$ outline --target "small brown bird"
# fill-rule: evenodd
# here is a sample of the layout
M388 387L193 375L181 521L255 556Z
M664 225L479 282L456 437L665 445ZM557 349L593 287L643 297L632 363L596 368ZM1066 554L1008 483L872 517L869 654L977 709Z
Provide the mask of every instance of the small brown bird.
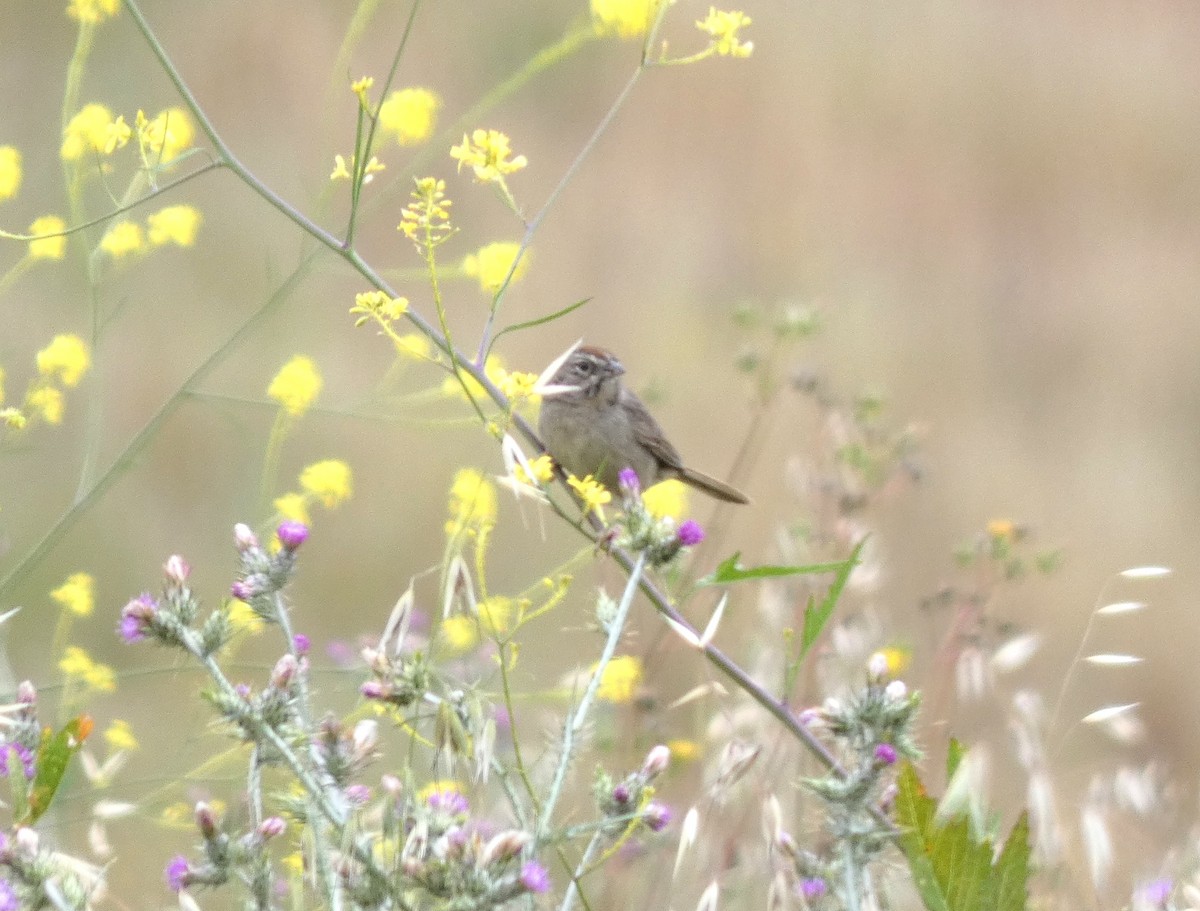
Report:
M620 382L625 369L613 354L599 347L585 346L575 349L553 375L540 409L539 431L549 453L564 470L580 478L590 474L615 494L619 488L618 472L627 467L634 469L644 488L666 479L677 479L722 501L745 504L749 498L733 487L684 465L681 457L641 400Z

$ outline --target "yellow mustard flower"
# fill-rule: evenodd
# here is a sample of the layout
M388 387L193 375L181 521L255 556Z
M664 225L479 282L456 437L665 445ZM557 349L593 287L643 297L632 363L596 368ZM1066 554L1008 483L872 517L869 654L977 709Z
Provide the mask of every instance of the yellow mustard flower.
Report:
M41 375L57 379L68 388L76 386L90 365L90 357L87 346L81 338L72 334L57 335L45 348L37 352L36 358L37 368Z
M532 373L516 371L504 371L495 382L498 387L511 401L516 402L528 398L532 400L541 400L534 392L538 376Z
M650 514L657 518L670 517L678 521L685 515L688 503L687 486L678 480L670 479L654 485L645 491L642 496L643 503Z
M88 689L98 692L114 692L116 688L115 673L111 667L95 661L91 657L85 650L77 646L68 646L59 664L59 669L68 677L82 682Z
M335 154L335 163L334 168L330 175L330 180L349 180L352 176L344 156L340 154Z
M615 657L605 666L597 692L598 698L617 704L628 703L635 696L643 678L642 662L638 657L628 655Z
M66 225L63 219L57 216L50 215L38 217L30 226L28 234L34 235L34 239L29 241L29 256L33 259L40 259L59 260L65 256L66 236L62 234L66 229ZM40 235L58 235L56 236L38 236Z
M527 484L548 483L553 477L553 461L548 454L544 453L529 461L529 468L533 475L532 480L528 477L523 467L519 463L515 467L514 472L519 482Z
M307 500L303 494L296 492L289 492L275 499L273 505L280 517L285 520L299 521L306 525L311 525L311 517L308 509Z
M0 146L0 200L8 199L16 195L20 187L22 178L21 155L19 150L11 145Z
M27 424L28 417L18 409L13 407L7 407L5 408L0 408L0 424L15 430L22 430Z
M253 610L246 602L239 599L232 599L228 604L227 617L234 632L245 632L251 635L257 635L265 629L265 620Z
M591 0L590 5L594 32L601 37L614 36L622 38L639 38L645 35L653 22L658 9L660 0Z
M905 671L910 665L912 656L911 650L898 646L887 646L877 652L886 659L888 676L895 676Z
M672 762L693 762L702 755L702 748L695 740L684 738L669 739L666 744L670 751Z
M696 21L696 27L710 36L713 40L713 47L719 56L746 57L751 55L753 48L753 42L742 42L738 40L738 33L740 29L750 25L752 20L741 11L718 11L715 7L711 7L705 20Z
M431 782L420 789L417 795L418 800L423 802L428 800L432 796L436 794L455 795L460 795L464 796L462 785L457 781L450 779L439 779Z
M151 165L164 164L171 162L192 145L195 133L189 115L183 108L173 107L160 112L152 119L148 119L142 110L138 111L136 122L139 142L144 159Z
M437 95L429 89L411 87L392 92L381 104L378 116L379 125L384 132L395 136L401 146L413 145L429 138L436 126L436 115L441 106L441 102Z
M52 386L42 386L32 390L28 396L26 405L31 412L38 415L49 424L56 425L61 423L65 408L65 402L61 390Z
M126 720L116 719L108 726L103 735L111 750L132 750L137 749L139 745L130 725Z
M341 460L330 459L311 464L304 468L299 479L300 486L305 491L317 497L327 509L333 509L352 495L352 473L347 463Z
M351 84L351 91L358 97L361 107L365 110L369 110L370 105L368 94L374 83L374 78L371 76L363 76Z
M83 572L71 574L62 585L50 592L50 597L68 610L80 617L90 616L94 609L94 581L92 576Z
M510 630L517 613L517 603L510 597L497 595L493 595L480 602L478 606L480 621L484 629L494 635L502 635Z
M189 247L193 245L201 222L201 213L195 207L188 205L174 205L162 209L148 216L147 221L147 237L151 245L158 246L173 243L181 247Z
M433 354L432 342L424 335L420 333L408 333L397 338L394 343L398 353L402 355L416 359L430 359Z
M452 651L459 653L467 651L475 647L478 642L477 626L473 619L462 614L455 614L443 620L440 627L441 636Z
M457 230L451 225L449 209L453 202L445 197L445 181L432 177L414 178L415 188L411 193L408 205L401 210L402 219L398 227L415 245L420 252L424 252L427 246L437 246Z
M268 386L267 395L278 402L288 414L294 417L300 417L306 412L322 389L323 381L314 361L310 358L302 355L296 355L281 367Z
M521 249L519 244L510 242L494 242L465 257L462 270L469 276L478 278L482 292L494 295L503 286ZM527 271L531 253L527 248L522 254L512 275L511 282L517 282Z
M408 298L402 297L393 298L381 290L356 293L355 306L351 308L351 314L376 314L384 320L389 322L398 319L407 312L409 304ZM360 320L356 325L360 325L364 320Z
M610 492L590 475L580 479L571 474L568 478L568 483L583 502L584 513L595 511L603 522L604 520L603 506L611 502L612 496Z
M96 103L86 105L70 119L64 130L64 137L60 152L61 158L66 161L75 161L94 154L103 154L108 144L110 128L113 118L111 111L104 105Z
M348 163L344 156L340 154L335 154L335 167L330 175L330 180L348 180L352 178L352 170L356 164L356 157L352 155ZM373 175L386 169L386 165L379 161L376 156L372 156L364 169L363 176L363 184L370 183L373 179Z
M998 539L1012 539L1016 533L1016 525L1012 520L1006 519L993 519L987 523L986 529L989 536Z
M463 166L470 166L473 170L476 180L483 182L502 182L505 175L513 173L526 167L528 163L526 156L522 155L511 158L510 138L500 131L484 129L475 129L469 137L464 133L462 144L451 148L451 157L459 161L458 169L461 173Z
M465 530L494 525L498 510L496 487L483 473L473 468L463 468L456 473L452 481L448 505L450 518L446 525L446 534L454 536Z
M116 150L124 147L130 140L132 133L132 129L125 121L123 115L119 115L107 127L104 149L105 155L110 155Z
M66 11L68 16L82 23L97 23L116 16L120 8L120 0L70 0Z
M100 248L114 259L118 259L142 249L145 244L142 228L139 224L126 220L114 224L106 232L100 242Z

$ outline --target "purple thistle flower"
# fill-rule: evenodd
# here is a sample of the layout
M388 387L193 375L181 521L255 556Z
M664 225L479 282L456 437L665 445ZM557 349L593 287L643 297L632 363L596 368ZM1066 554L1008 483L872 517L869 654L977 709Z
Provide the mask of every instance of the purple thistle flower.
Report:
M815 877L811 878L806 878L801 881L800 888L801 892L806 899L811 900L819 898L826 894L827 888L826 882L822 878Z
M10 741L0 745L0 776L8 777L10 770L14 767L11 757L15 756L21 763L23 774L28 781L33 779L35 772L35 761L33 753L22 744Z
M6 879L0 878L0 911L19 911L20 905L18 898L10 883Z
M618 480L620 488L626 499L634 499L640 495L640 480L635 470L630 467L625 467L618 472Z
M615 786L612 793L612 798L615 803L622 805L629 803L631 796L629 789L623 782Z
M304 543L309 534L309 528L304 524L294 520L288 520L279 525L276 532L279 540L283 548L288 551L295 551Z
M672 812L668 806L654 800L645 809L643 819L647 827L654 832L660 832L671 822Z
M684 546L695 546L704 540L705 534L701 526L693 520L689 519L683 521L679 526L677 533L677 538L680 544Z
M895 763L897 759L897 751L893 745L886 743L880 743L875 747L874 754L875 760L884 765L891 765Z
M296 633L293 637L293 647L296 654L301 656L306 655L309 651L311 646L311 642L308 636L302 633Z
M469 802L465 796L455 790L446 790L432 792L427 799L427 805L432 810L452 816L465 816L469 811Z
M371 790L367 785L361 784L351 784L345 790L345 796L350 803L360 806L365 804L371 799Z
M188 883L191 871L187 860L181 855L177 855L170 861L165 870L165 877L170 890L177 893L181 891Z
M537 893L545 893L550 887L550 880L547 870L541 865L535 861L529 861L522 866L520 877L520 883L528 892Z
M118 630L121 637L128 645L146 638L149 629L159 610L158 603L148 593L144 593L128 602L122 610L121 619Z

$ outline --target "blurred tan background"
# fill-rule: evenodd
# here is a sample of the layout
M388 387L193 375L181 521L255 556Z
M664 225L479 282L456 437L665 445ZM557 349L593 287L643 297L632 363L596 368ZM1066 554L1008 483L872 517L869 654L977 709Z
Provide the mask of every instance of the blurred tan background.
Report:
M1103 701L1143 701L1151 740L1126 760L1161 754L1190 789L1199 745L1194 688L1197 483L1200 255L1200 9L1185 3L748 3L754 56L648 72L534 239L530 272L506 296L502 324L535 318L588 296L593 302L561 322L500 340L506 365L535 372L577 336L619 351L635 388L658 390L657 415L690 461L719 476L729 469L747 430L747 394L733 361L750 339L732 329L734 307L813 306L826 328L798 360L845 400L866 389L882 393L894 421L924 424L923 482L873 520L886 564L878 605L921 662L929 660L939 631L914 605L951 575L950 550L995 517L1028 523L1040 544L1064 546L1068 561L1048 582L1025 582L998 605L1003 618L1046 634L1029 685L1052 693L1111 574L1142 562L1174 567L1170 581L1109 587L1105 599L1150 599L1154 612L1104 627L1096 649L1138 651L1149 662L1121 678L1090 676L1069 701L1074 718ZM284 449L283 485L307 462L336 455L354 466L357 495L335 513L318 513L297 592L299 626L319 641L375 630L410 576L440 559L447 481L462 464L500 471L499 452L475 426L432 427L449 409L398 408L392 421L353 415L391 360L381 340L353 327L347 311L362 283L327 256L268 322L231 350L200 392L253 400L292 353L311 354L327 377L321 405ZM302 245L297 229L221 172L188 183L167 201L196 204L206 218L195 250L160 253L104 282L100 308L111 317L85 394L71 397L66 423L0 461L0 569L22 558L68 505L77 484L88 394L103 408L99 465L107 466L162 402L290 274ZM108 635L126 597L156 585L162 559L180 551L196 565L197 587L215 602L228 585L230 528L253 511L272 407L199 395L185 402L122 478L0 607L25 606L5 630L13 675L48 679L48 591L74 570L98 576L100 617L77 629L97 657L125 670L154 663ZM301 210L313 213L336 154L350 152L354 116L347 81L369 72L381 82L409 7L385 2L349 73L330 72L353 3L146 3L145 12L186 80L242 162ZM443 95L443 127L585 15L582 3L426 4L395 84L428 86ZM54 4L9 4L0 33L0 142L19 145L27 161L24 191L0 210L8 230L63 207L58 149L62 82L75 31ZM531 164L509 183L528 215L539 209L634 69L636 43L593 41L476 124L506 131ZM36 349L60 331L88 332L87 288L74 259L34 270L0 302L0 356L13 390ZM803 519L800 501L780 492L787 457L806 454L804 403L784 403L742 484L756 504L735 514L727 542L750 562L774 560L777 527ZM178 102L126 14L101 28L82 94L127 116ZM389 144L359 235L363 256L386 272L420 265L396 230L411 153ZM454 260L493 240L519 240L521 229L488 190L455 173L446 148L418 169L445 177L463 232L445 251ZM540 546L509 509L492 564L496 589L524 587L530 568L506 557ZM162 678L130 676L114 708L150 739ZM473 281L451 283L446 298L455 330L471 349L487 305ZM708 4L679 2L664 30L677 54L703 45L692 25ZM1087 732L1070 748L1086 758L1119 756ZM432 314L422 283L398 282L415 307ZM322 223L339 232L346 208L338 202ZM547 568L578 544L550 542ZM417 369L409 375L413 391L441 380ZM205 712L191 701L177 710L201 724ZM1174 824L1192 819L1191 791ZM21 251L0 245L5 268Z

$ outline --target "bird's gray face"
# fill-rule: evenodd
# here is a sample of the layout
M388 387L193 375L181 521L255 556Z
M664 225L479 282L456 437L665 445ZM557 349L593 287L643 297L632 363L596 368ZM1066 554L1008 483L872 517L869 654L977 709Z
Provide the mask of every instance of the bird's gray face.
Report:
M602 349L591 347L584 347L577 350L564 364L555 375L552 381L554 385L576 387L577 391L564 394L564 398L581 400L594 398L604 392L619 388L619 378L625 371L619 360L612 354Z

